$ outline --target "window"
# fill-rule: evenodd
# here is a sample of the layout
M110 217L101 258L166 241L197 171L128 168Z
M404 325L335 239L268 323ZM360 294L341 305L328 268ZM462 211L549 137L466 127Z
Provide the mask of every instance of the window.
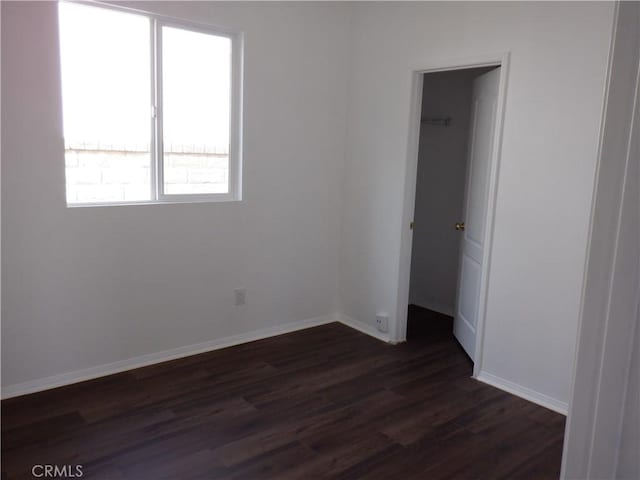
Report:
M238 36L121 10L75 3L60 2L59 15L67 205L84 205L237 200L240 194L240 50Z

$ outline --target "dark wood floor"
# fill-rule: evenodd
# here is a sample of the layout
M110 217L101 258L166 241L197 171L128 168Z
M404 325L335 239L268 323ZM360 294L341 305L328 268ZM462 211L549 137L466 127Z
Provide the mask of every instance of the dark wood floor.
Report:
M470 379L472 364L452 337L450 319L418 309L412 309L408 343L396 346L387 345L340 324L332 324L238 346L2 402L2 479L30 478L33 464L83 465L83 478L96 479L294 479L332 478L337 479L542 479L558 477L565 417Z

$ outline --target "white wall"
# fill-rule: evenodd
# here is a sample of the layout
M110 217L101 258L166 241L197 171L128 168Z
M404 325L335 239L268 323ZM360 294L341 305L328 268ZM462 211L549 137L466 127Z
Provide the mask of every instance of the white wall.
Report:
M609 79L600 158L592 217L591 232L571 405L566 425L562 477L569 479L600 478L640 479L640 434L638 386L638 349L640 293L640 97L640 2L620 2Z
M450 117L453 122L447 127L422 123L420 129L418 163L416 187L409 302L442 313L453 315L456 293L459 255L460 233L454 229L455 222L463 221L463 209L471 104L472 80L484 70L471 69L425 74L423 84L422 117Z
M401 232L408 227L403 218L411 91L411 70L447 60L461 60L510 51L511 61L508 82L487 315L482 370L506 382L524 387L560 410L568 402L596 158L614 3L484 3L359 3L354 6L351 59L352 63L341 253L342 309L349 316L370 325L379 309L392 312L392 326L405 307L407 298L399 298Z
M183 2L139 3L140 8L163 14L245 31L244 200L240 203L214 204L186 204L66 209L61 116L56 3L2 3L2 318L2 379L4 387L147 354L301 320L334 315L337 305L340 164L344 157L348 6L336 4L239 4ZM247 288L247 306L233 307L233 288Z

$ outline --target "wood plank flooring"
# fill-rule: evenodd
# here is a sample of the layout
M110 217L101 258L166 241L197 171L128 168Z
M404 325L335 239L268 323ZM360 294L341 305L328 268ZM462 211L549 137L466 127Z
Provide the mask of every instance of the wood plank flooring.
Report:
M471 379L472 365L451 334L451 319L414 307L410 308L409 341L401 345L390 346L340 324L331 324L170 362L2 402L2 479L32 478L31 469L34 464L83 465L83 479L321 479L553 479L559 475L565 417Z

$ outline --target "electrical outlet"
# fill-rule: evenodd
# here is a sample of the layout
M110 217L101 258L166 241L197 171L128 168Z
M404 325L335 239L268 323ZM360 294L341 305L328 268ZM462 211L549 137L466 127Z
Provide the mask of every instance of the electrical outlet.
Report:
M235 306L238 306L245 305L246 301L246 289L242 288L239 288L234 290L235 302Z
M380 313L376 315L376 326L379 331L384 333L388 332L389 324L389 315L385 313Z

